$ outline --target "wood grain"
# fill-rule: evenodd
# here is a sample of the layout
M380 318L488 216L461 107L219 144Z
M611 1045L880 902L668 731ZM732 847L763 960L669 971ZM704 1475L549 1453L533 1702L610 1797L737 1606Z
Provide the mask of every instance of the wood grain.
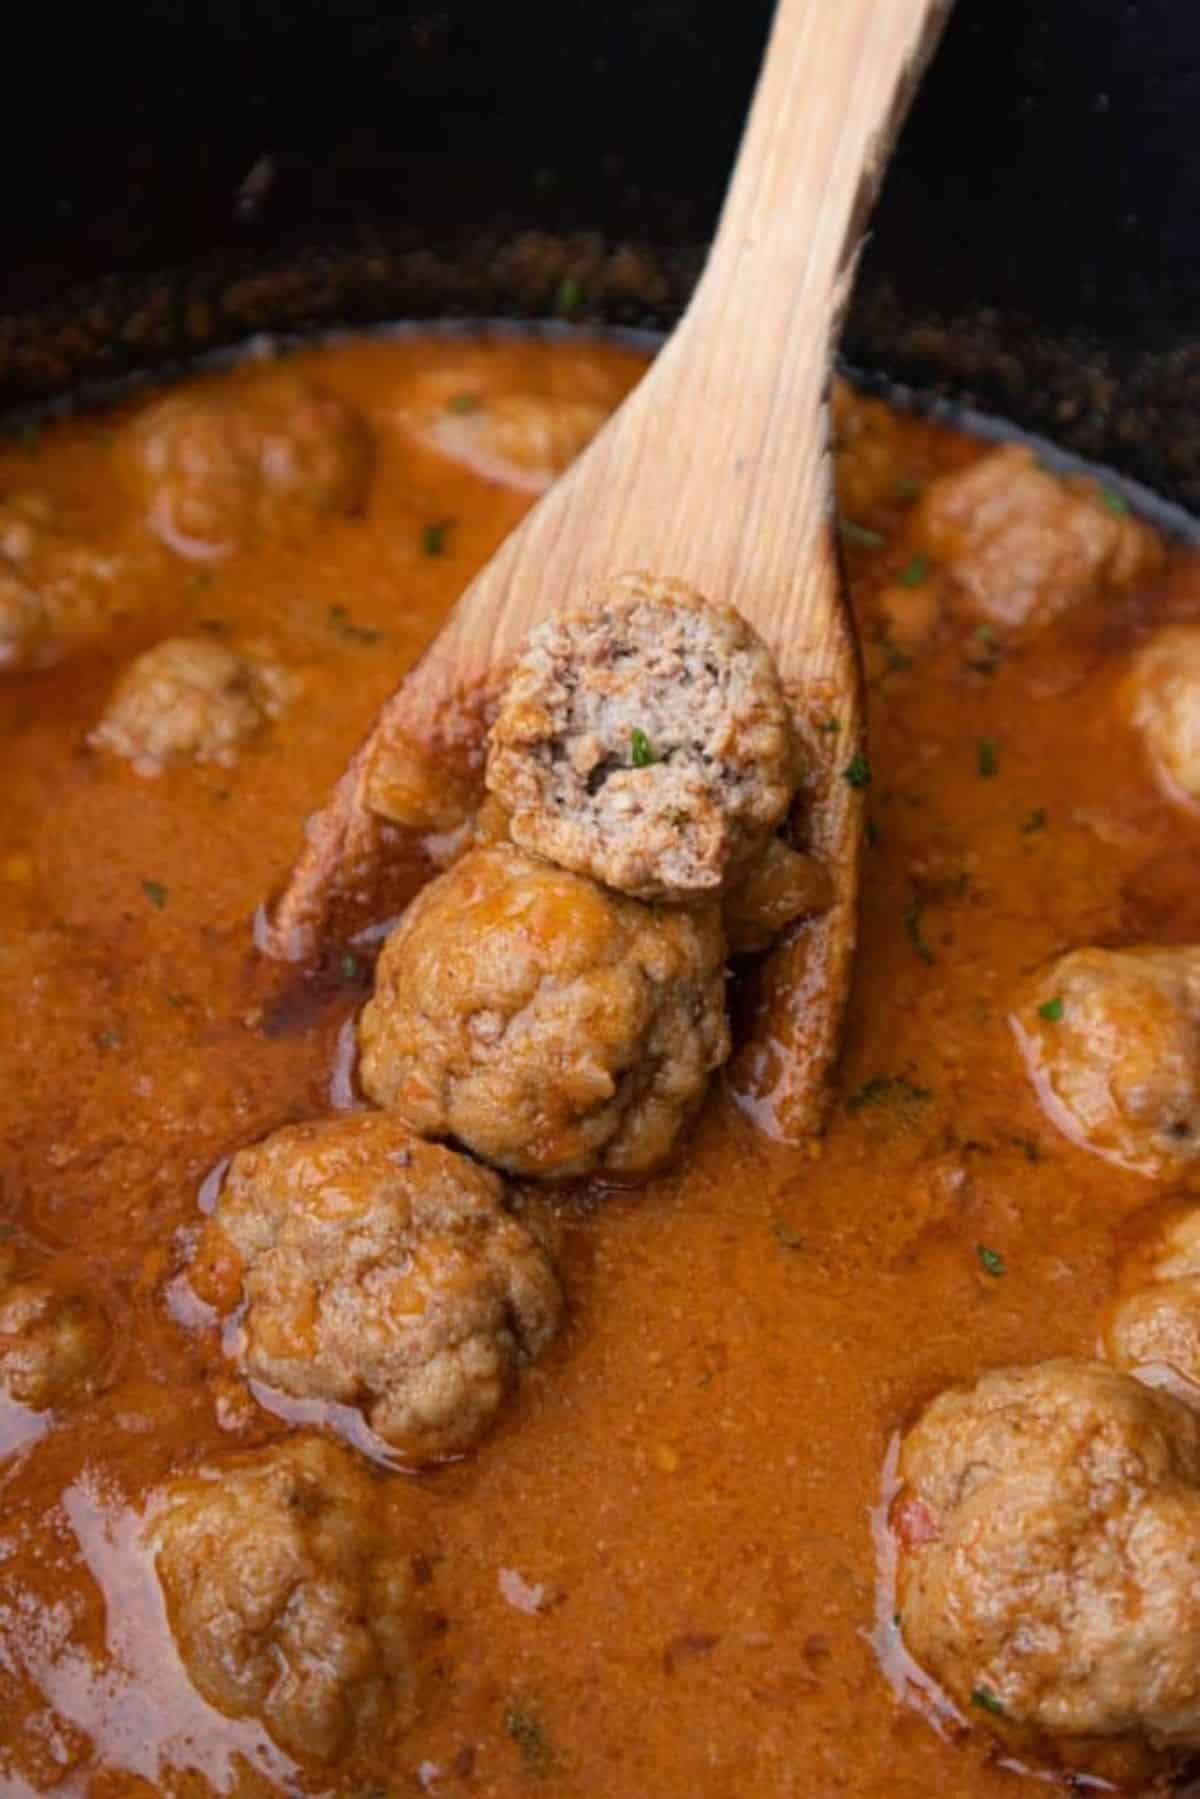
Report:
M325 810L310 821L308 841L264 935L270 953L301 961L396 899L396 869L413 869L400 838L445 829L471 800L490 701L507 665L531 628L554 609L580 605L597 581L631 568L680 578L749 617L773 649L801 725L836 717L838 732L814 733L803 833L834 874L835 903L768 956L748 1008L749 1032L730 1073L735 1093L767 1129L791 1140L817 1129L836 1048L854 948L862 795L843 772L861 745L863 722L858 658L844 601L833 521L827 438L829 360L866 219L896 127L948 9L948 0L780 0L763 69L712 252L686 315L632 396L469 586L441 632L389 702Z

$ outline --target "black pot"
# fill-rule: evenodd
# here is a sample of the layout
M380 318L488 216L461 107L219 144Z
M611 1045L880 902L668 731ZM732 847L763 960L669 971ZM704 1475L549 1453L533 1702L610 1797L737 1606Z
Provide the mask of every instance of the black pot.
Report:
M121 10L30 13L6 27L6 94L0 117L5 172L0 261L0 406L20 408L272 330L292 331L410 316L565 315L573 322L668 326L695 280L735 148L769 16L765 0L717 10L700 0L648 0L631 15L588 0L555 9L453 0L434 11L348 0L337 10L302 0L213 0L202 10L171 0L136 0ZM1007 416L1200 509L1200 162L1192 148L1200 91L1200 11L1166 0L961 0L891 167L847 324L843 349L850 362Z

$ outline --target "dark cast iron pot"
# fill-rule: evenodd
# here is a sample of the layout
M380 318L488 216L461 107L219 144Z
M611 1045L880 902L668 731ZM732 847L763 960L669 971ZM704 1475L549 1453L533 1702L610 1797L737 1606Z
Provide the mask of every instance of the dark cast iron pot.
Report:
M123 9L21 11L5 28L6 78L0 112L0 408L13 412L272 330L303 331L403 317L561 316L573 323L668 326L689 292L719 205L767 26L768 1L652 0L625 12L588 0L569 7L453 0L440 7L306 0L131 0ZM1200 18L1177 0L961 0L902 139L875 218L842 348L852 364L1008 417L1200 509Z

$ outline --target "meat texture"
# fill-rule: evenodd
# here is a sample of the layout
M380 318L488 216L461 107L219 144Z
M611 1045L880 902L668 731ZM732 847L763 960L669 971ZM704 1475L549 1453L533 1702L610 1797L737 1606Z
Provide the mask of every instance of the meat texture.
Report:
M1128 1370L1156 1365L1200 1387L1200 1208L1186 1207L1161 1220L1148 1239L1135 1245L1122 1271L1121 1291L1107 1316L1104 1337L1106 1353L1115 1364Z
M1117 1162L1150 1175L1178 1174L1200 1155L1200 947L1141 946L1118 950L1083 948L1060 957L1030 983L1013 1016L1017 1036L1044 1107L1055 1124L1078 1143Z
M238 750L282 712L298 687L294 677L270 660L241 654L210 638L177 637L165 640L137 657L120 678L90 739L94 746L129 760L140 773L154 775L171 762L232 764Z
M1128 688L1130 716L1163 783L1174 797L1193 803L1200 801L1200 625L1177 625L1160 628L1135 657Z
M1112 496L1090 479L1053 474L1042 467L1029 447L1009 443L989 451L967 467L933 480L919 503L913 519L914 545L939 563L952 578L960 605L974 616L1003 627L1040 625L1074 604L1126 588L1162 562L1162 546L1154 532L1117 505Z
M400 1115L420 1135L456 1139L486 1161L519 1174L554 1179L600 1171L626 1179L645 1175L666 1159L703 1098L709 1076L728 1056L729 1040L724 1004L724 944L717 911L647 906L506 846L472 849L420 894L388 940L378 963L375 993L359 1020L360 1078L367 1095Z
M737 612L711 605L683 583L630 573L604 584L586 610L549 618L532 633L502 696L489 744L486 783L508 811L512 838L519 846L638 898L687 901L718 896L731 876L759 856L788 811L797 783L797 752L785 698L770 652Z
M945 1392L929 1406L903 1443L893 1521L899 1548L898 1615L907 1647L974 1722L1074 1738L1131 1736L1157 1746L1200 1743L1200 1420L1178 1401L1101 1364L1063 1360L987 1373L974 1387Z
M223 1313L241 1305L239 1361L244 1373L284 1393L359 1408L372 1431L410 1463L421 1464L465 1452L490 1424L521 1367L538 1356L557 1331L563 1307L559 1283L544 1248L506 1208L500 1178L449 1150L413 1138L393 1114L360 1114L285 1128L234 1157L200 1246L192 1284Z
M0 670L39 667L53 662L78 643L102 634L117 605L121 560L65 530L47 496L34 492L8 494L0 503Z
M210 560L263 539L303 542L324 519L361 512L366 500L373 454L369 427L354 408L323 388L275 368L248 373L234 388L195 388L157 401L133 420L120 445L126 481L143 506L149 527L169 549L183 556Z
M99 1384L110 1345L110 1330L103 1307L88 1293L37 1276L19 1277L16 1256L10 1247L0 1244L0 1394L34 1410L47 1410L93 1390Z
M258 1719L283 1750L303 1762L327 1763L368 1742L378 1750L397 1740L411 1715L415 1678L412 1543L382 1488L345 1450L318 1437L301 1435L167 1483L156 1497L147 1533L175 1639L189 1677L206 1700L230 1717Z

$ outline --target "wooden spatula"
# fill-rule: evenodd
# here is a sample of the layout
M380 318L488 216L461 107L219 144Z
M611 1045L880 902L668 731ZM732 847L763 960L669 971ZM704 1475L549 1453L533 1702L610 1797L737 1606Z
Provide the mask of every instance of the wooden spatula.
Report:
M767 1129L792 1141L818 1128L849 980L854 940L864 770L859 666L842 592L831 506L826 410L831 348L886 155L950 0L780 0L759 85L709 261L683 321L631 397L468 587L435 641L383 709L325 809L310 821L306 847L260 938L268 952L289 960L314 959L411 895L430 833L451 831L479 797L485 724L506 667L532 627L554 609L580 606L598 580L632 568L682 579L750 619L774 651L811 755L800 835L833 875L835 903L776 947L759 971L746 1040L732 1067L733 1090Z

